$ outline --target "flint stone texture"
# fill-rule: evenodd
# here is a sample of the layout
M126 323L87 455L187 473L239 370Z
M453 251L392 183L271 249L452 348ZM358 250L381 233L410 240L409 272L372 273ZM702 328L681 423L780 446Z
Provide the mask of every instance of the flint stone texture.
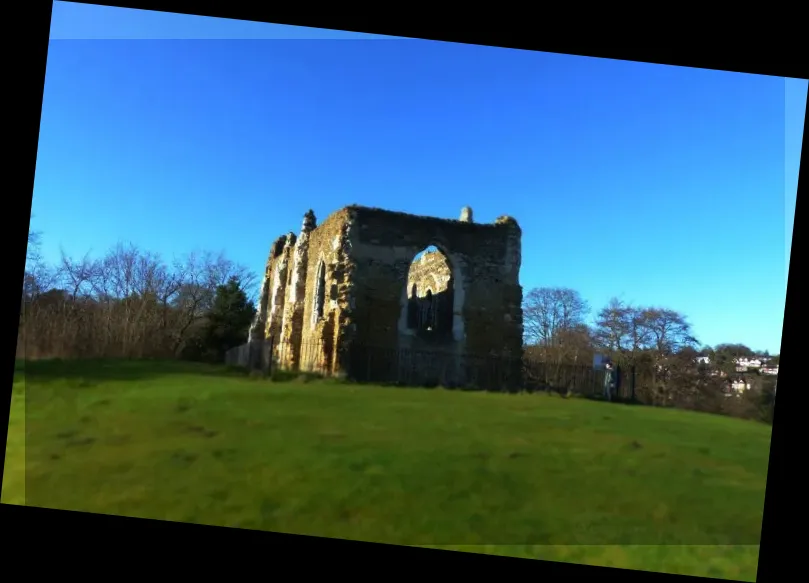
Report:
M471 209L456 221L353 205L335 211L318 226L311 210L305 214L300 234L281 237L273 244L265 271L258 313L250 334L251 341L271 339L274 360L283 367L357 378L374 350L400 354L435 354L456 364L442 370L443 380L456 385L465 384L465 363L471 358L509 357L518 360L522 354L522 290L519 280L521 256L521 230L515 218L501 217L493 224L471 223ZM432 246L438 248L413 262L415 255Z

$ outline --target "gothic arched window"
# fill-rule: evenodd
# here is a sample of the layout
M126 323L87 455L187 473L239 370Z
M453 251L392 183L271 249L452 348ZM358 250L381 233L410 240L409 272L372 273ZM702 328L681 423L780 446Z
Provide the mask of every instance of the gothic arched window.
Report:
M315 284L314 304L313 308L312 323L314 324L324 316L326 287L325 274L325 265L322 260L318 265L317 274L317 278Z

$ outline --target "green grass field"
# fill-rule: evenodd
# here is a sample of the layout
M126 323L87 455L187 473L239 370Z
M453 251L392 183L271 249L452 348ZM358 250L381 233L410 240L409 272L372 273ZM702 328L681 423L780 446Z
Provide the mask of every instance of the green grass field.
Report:
M491 553L754 581L756 570L771 428L757 423L699 413L602 403L544 395L512 395L456 391L355 386L328 381L271 382L221 368L181 363L135 362L82 363L51 361L20 364L14 385L2 496L7 503Z

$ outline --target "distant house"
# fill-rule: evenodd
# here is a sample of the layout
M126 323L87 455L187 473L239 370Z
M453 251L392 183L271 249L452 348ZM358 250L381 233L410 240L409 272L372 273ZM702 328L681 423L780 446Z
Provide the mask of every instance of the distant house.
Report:
M761 359L755 358L737 358L733 360L736 362L736 368L743 368L746 370L749 368L761 368Z
M696 359L696 363L702 365L709 365L710 363L710 357L708 356L698 356Z
M751 386L749 382L741 379L735 379L730 382L730 386L732 390L737 393L740 393L746 390L750 390Z
M736 372L744 372L750 369L759 369L762 365L761 359L756 358L738 358L734 359L736 366Z
M761 368L760 370L761 374L772 375L778 375L778 371L779 369L778 365L773 365L775 366L766 366Z

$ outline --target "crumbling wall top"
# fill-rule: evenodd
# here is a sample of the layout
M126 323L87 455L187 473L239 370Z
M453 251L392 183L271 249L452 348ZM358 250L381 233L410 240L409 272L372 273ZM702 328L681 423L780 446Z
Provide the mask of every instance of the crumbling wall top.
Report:
M315 215L312 209L309 209L305 214L303 219L302 228L301 227L302 232L310 232L317 227L317 223Z
M460 220L462 222L466 222L473 223L473 212L470 206L464 206L461 211Z
M354 211L361 220L373 219L386 220L418 221L422 222L427 221L470 230L481 230L497 228L503 225L518 226L517 220L509 216L501 216L493 223L473 223L472 207L463 207L460 219L451 219L403 212L355 204L345 206L341 211Z
M519 228L519 225L515 218L507 215L502 215L495 220L495 225L505 225L517 227Z

